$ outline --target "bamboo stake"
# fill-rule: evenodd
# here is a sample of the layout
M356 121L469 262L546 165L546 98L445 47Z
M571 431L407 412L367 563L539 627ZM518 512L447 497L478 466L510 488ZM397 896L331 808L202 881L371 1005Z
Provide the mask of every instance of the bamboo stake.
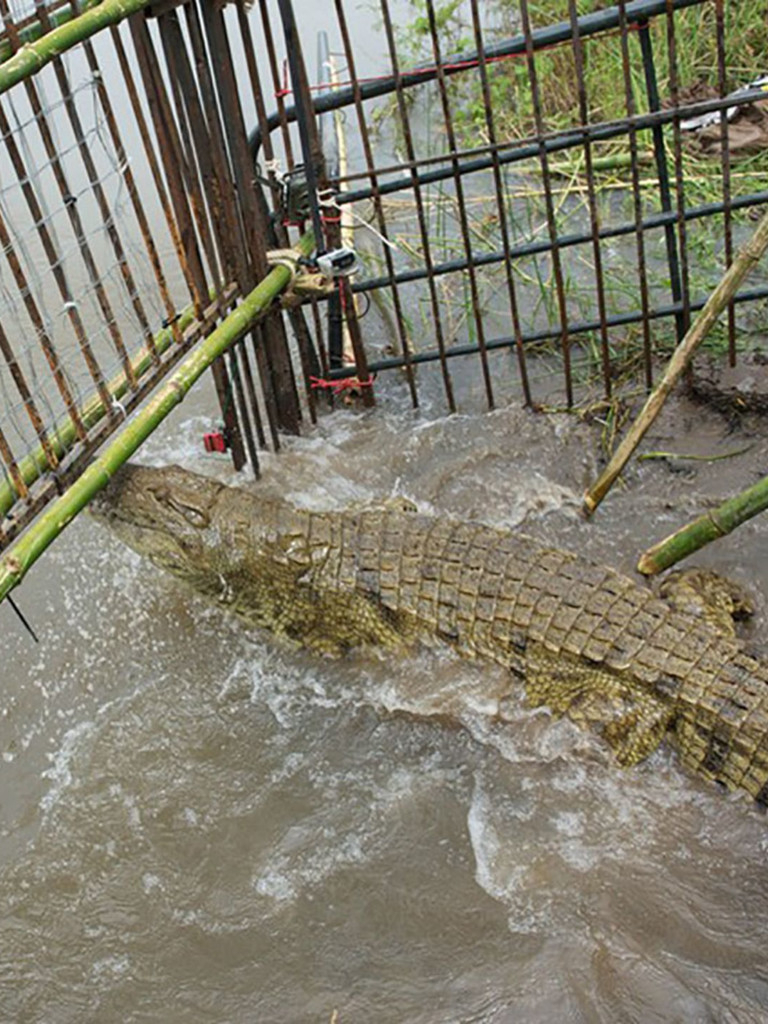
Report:
M731 532L742 523L768 508L768 476L756 484L724 502L716 509L704 514L645 551L638 562L637 570L644 575L653 575L665 569L714 540Z
M0 93L5 92L14 85L37 72L57 56L92 36L105 27L116 24L150 4L152 0L102 0L104 1L22 47L15 55L0 65Z
M0 561L0 602L20 583L31 567L55 539L98 492L107 485L114 474L185 397L192 386L212 364L219 357L252 328L255 320L267 310L279 293L289 285L292 275L289 267L278 265L244 298L242 302L183 362L149 402L89 466L64 494L50 506ZM312 232L307 232L297 244L296 250L306 257L311 253L314 243Z
M48 19L52 27L57 27L72 20L80 13L96 6L101 0L81 0L79 7L79 12L74 11L71 5L49 14ZM18 30L19 42L22 45L36 41L46 34L46 30L38 19ZM0 63L9 59L15 51L7 39L2 39L0 43Z
M590 516L605 496L661 410L664 403L687 366L693 354L736 292L743 279L760 259L768 245L768 212L762 218L749 242L745 245L710 296L705 305L672 356L664 375L648 398L642 410L595 484L584 493L583 512Z

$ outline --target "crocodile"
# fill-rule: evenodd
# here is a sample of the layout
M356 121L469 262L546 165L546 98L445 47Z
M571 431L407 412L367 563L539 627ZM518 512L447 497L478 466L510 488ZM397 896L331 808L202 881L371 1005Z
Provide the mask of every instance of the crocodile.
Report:
M664 741L670 741L687 769L768 805L768 660L737 638L721 616L713 621L685 600L679 608L627 576L559 549L543 546L524 534L475 522L423 515L403 501L331 512L306 510L172 466L157 468L125 465L97 499L93 510L130 546L248 623L326 655L338 656L355 647L403 650L420 640L439 638L465 657L485 659L509 668L510 689L515 678L522 680L529 705L544 705L601 734L623 767L640 763Z

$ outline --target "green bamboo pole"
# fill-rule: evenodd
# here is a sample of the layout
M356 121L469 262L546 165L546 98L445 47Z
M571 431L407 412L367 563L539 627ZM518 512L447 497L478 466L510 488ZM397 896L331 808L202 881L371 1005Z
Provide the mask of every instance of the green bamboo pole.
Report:
M153 0L102 0L104 1L20 48L16 54L0 65L0 94L19 82L34 74L56 57L105 28L115 24L148 6Z
M18 468L25 483L30 486L50 469L42 445L38 445L32 452L20 460ZM50 446L58 458L63 458L77 440L75 429L72 421L68 416L55 426L49 437ZM84 426L88 431L105 416L108 411L99 396L95 395L78 410ZM18 497L16 490L11 481L4 480L0 482L0 520L11 509ZM136 379L140 380L152 364L152 356L146 347L142 347L131 362ZM171 328L164 328L155 335L153 340L157 356L164 354L175 343ZM116 402L128 392L129 386L126 374L122 373L107 384L108 391ZM194 307L190 305L179 315L178 326L182 332L195 321Z
M33 21L19 30L19 39L22 45L31 43L41 38L46 33L40 21ZM67 6L49 14L49 21L54 28L71 21L77 16L73 10L72 6ZM15 52L8 39L2 39L0 43L0 63L8 60ZM96 6L101 0L81 0L79 14Z
M637 570L644 575L653 575L660 572L709 543L731 532L742 523L768 508L768 476L756 484L724 502L716 509L704 514L645 551L638 562Z
M263 281L245 297L241 304L188 356L149 402L91 464L63 495L50 506L0 561L0 602L20 583L31 567L53 541L100 490L105 487L116 472L184 398L192 386L216 360L251 329L256 319L265 312L280 292L289 285L293 274L287 266L279 265L274 267ZM314 244L312 232L307 232L295 247L305 257L311 253Z
M605 496L661 410L664 403L687 366L693 354L736 292L743 279L759 261L768 246L768 212L763 215L752 236L728 269L671 357L664 375L649 396L639 414L598 479L584 494L582 508L585 515L591 515Z

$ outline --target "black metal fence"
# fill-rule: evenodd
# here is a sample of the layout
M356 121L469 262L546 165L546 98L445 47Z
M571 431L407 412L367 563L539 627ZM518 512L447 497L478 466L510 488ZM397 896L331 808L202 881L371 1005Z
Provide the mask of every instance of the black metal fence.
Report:
M279 4L290 42L289 79L270 46L275 112L262 116L250 142L255 160L267 169L279 210L277 166L284 166L295 183L299 162L319 181L320 203L307 211L325 226L326 246L333 247L335 222L349 208L363 210L374 231L356 231L366 266L350 290L388 304L390 337L382 347L368 344L354 371L358 378L402 367L413 404L419 403L418 366L438 363L448 408L456 409L456 380L472 373L466 357L476 357L488 406L512 378L528 404L553 397L551 371L542 387L533 383L543 367L540 355L557 346L564 404L573 405L581 382L599 373L603 395L609 396L628 364L640 369L647 387L652 383L656 351L681 336L730 261L751 209L768 201L759 155L735 160L729 144L729 117L766 98L765 83L749 84L730 72L723 0L633 0L578 18L573 0L561 24L534 25L527 0L519 2L519 34L489 38L488 6L472 0L461 7L472 48L447 54L441 6L428 0L412 13L411 40L385 0L379 3L382 67L375 75L362 74L349 27L357 8L335 0L326 31L335 42L342 83L309 85L290 3ZM602 119L603 97L589 94L585 67L596 47L611 48L616 57L613 89L620 98L621 116ZM734 361L739 330L752 331L768 289L764 280L738 295L728 311L726 348ZM344 134L356 144L346 171L323 164L322 144L314 128L333 112L345 111ZM686 79L679 47L693 32L707 35L711 87ZM328 381L349 381L350 370L336 340L331 339ZM552 117L546 91L552 89L555 84L575 98L568 116ZM428 57L414 68L401 53L418 31ZM710 114L707 138L720 153L705 157L694 124ZM260 4L264 36L276 32L275 17ZM519 129L504 100L525 106ZM604 173L608 145L620 170ZM495 356L506 350L514 352L516 368ZM562 55L556 65L540 70L555 50Z

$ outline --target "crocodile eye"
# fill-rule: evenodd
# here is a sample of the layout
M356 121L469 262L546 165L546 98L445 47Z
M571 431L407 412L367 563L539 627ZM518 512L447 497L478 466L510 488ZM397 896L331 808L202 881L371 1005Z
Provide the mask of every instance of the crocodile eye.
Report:
M206 528L209 524L209 517L200 508L189 505L172 497L166 497L167 505L184 517L186 521L196 528Z

